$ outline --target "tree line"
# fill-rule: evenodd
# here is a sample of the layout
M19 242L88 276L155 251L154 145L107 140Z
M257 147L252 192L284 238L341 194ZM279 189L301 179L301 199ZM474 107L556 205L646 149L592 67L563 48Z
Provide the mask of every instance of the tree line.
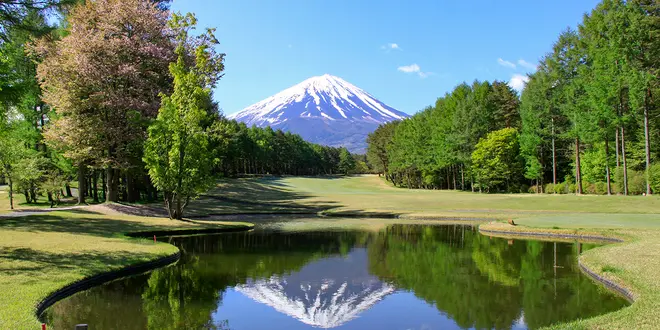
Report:
M658 87L660 5L654 0L604 0L585 16L576 30L570 29L562 32L550 51L541 58L520 96L503 82L475 82L470 85L463 83L412 118L380 126L368 139L368 158L376 170L396 185L410 188L475 190L493 192L512 192L616 194L649 194L660 191L660 154L656 146L660 143L660 123L658 109Z
M213 184L215 175L234 176L246 174L308 175L350 173L364 169L366 165L345 149L321 146L306 142L300 136L267 128L247 127L223 116L212 96L212 90L223 75L225 54L216 52L217 41L212 28L200 33L192 33L197 24L195 16L168 12L169 1L115 0L80 1L66 0L49 0L41 2L21 1L0 4L0 19L4 20L0 34L0 177L9 184L9 192L12 208L14 191L23 192L27 203L36 203L39 196L46 195L52 206L63 196L73 196L69 181L77 180L78 203L86 203L86 197L95 201L127 202L164 200L172 218L181 218L183 210L189 201ZM63 17L54 25L49 24L53 17Z

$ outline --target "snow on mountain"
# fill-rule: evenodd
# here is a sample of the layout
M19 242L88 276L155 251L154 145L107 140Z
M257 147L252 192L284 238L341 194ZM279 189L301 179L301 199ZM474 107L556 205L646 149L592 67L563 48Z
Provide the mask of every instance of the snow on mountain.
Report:
M330 328L337 327L357 317L396 290L392 285L382 282L368 273L367 264L367 253L365 249L355 249L343 257L332 257L310 263L297 272L283 276L276 276L266 279L252 280L235 288L239 292L257 302L270 306L279 312L293 317L306 324L322 328Z
M407 118L407 114L396 110L376 99L368 93L338 77L326 75L313 77L229 116L229 118L244 122L249 126L254 125L261 127L270 126L275 129L280 129L301 135L305 139L311 142L333 146L344 146L353 152L363 152L366 148L366 136L381 124L395 120Z

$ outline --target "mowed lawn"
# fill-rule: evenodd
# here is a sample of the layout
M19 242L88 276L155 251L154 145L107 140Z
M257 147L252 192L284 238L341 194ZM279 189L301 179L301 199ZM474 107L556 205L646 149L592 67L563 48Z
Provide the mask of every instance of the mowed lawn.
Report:
M563 215L570 218L579 217L584 221L595 221L602 225L625 216L631 224L639 223L644 227L649 225L660 228L660 196L615 196L523 194L481 194L469 192L429 190L410 190L393 187L377 176L366 176L321 178L305 177L239 179L222 181L207 197L194 202L191 207L198 213L269 212L308 212L343 213L373 215L398 215L404 217L520 218ZM658 220L649 223L649 219ZM616 220L611 226L617 226Z
M141 231L177 229L194 229L204 227L224 228L235 227L250 228L250 224L240 223L194 223L175 221L163 218L129 216L117 214L106 214L96 211L104 207L95 207L91 209L80 209L73 211L60 211L22 217L8 218L0 216L0 329L39 329L40 325L35 314L35 305L50 293L75 281L103 272L119 269L132 264L157 259L177 252L177 248L167 243L156 243L148 239L134 239L125 237L122 233Z

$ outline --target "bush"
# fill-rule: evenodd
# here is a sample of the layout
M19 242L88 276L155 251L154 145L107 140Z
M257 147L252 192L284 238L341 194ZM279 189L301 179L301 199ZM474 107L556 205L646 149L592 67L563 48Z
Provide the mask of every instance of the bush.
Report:
M628 182L629 194L640 195L646 192L646 180L645 175L643 171L634 171L628 170Z
M576 193L577 189L577 185L573 183L572 183L568 185L568 193L572 193L572 194Z
M554 193L555 185L553 184L546 184L544 187L544 193L548 194L552 194Z
M603 182L599 182L595 183L595 193L601 195L606 195L607 193L607 183Z
M537 185L532 185L534 186L530 186L527 191L529 193L538 193L539 191L539 186Z
M554 192L558 194L567 194L566 183L558 183L554 188Z
M584 188L583 193L590 194L597 194L596 189L596 185L592 183L586 183Z
M651 167L649 174L651 183L651 186L652 192L656 194L660 194L660 163L653 163Z

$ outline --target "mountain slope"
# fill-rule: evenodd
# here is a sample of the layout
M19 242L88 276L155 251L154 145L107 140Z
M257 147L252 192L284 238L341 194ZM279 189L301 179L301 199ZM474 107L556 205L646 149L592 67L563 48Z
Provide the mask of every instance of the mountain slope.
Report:
M322 76L313 77L253 105L228 117L245 123L249 126L254 125L261 127L269 126L298 134L308 141L331 146L344 146L353 152L364 152L366 148L366 136L381 124L395 120L403 119L409 117L405 113L398 111L376 99L361 89L340 78L326 74Z

